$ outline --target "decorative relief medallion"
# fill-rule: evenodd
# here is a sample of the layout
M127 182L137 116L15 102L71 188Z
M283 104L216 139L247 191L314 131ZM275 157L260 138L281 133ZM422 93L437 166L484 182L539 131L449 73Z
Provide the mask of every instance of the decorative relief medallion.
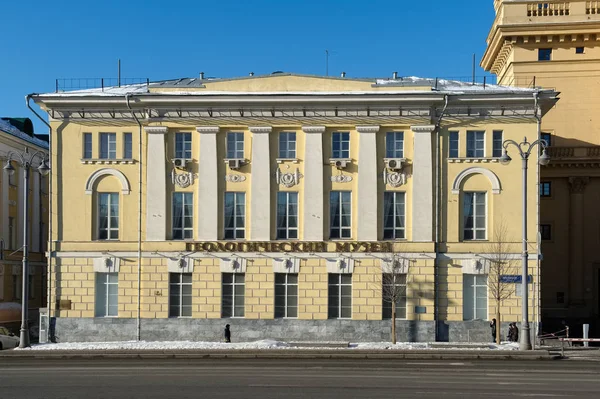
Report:
M298 168L296 168L295 172L288 172L284 173L278 168L275 174L276 180L278 184L283 185L288 188L292 187L299 184L300 178L304 176L300 173Z
M383 173L383 179L384 183L393 187L396 188L406 184L407 174L403 172L388 171L386 168Z
M237 174L229 174L225 176L225 179L227 182L236 183L244 182L246 179L247 178L243 175Z
M194 174L191 172L187 172L177 173L175 169L173 169L171 175L172 179L172 183L182 188L184 188L188 187L193 184L194 180Z
M338 174L340 175L331 176L331 182L340 183L347 183L352 181L353 179L351 175L346 175Z

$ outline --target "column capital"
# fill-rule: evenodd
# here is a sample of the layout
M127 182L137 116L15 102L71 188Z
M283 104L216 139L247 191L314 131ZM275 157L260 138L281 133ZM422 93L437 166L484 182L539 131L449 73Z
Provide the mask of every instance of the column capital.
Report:
M380 130L380 126L356 126L355 128L357 132L362 133L376 133Z
M302 126L302 128L303 132L309 134L314 133L321 134L325 132L326 128L325 126Z
M168 131L168 127L162 126L148 126L144 127L145 132L149 134L166 134Z
M569 177L570 193L573 194L583 194L584 191L586 186L589 182L589 177Z
M217 126L205 126L201 127L196 127L196 131L201 134L216 134L219 132L220 128Z
M435 130L436 126L434 125L420 125L416 126L411 126L411 130L416 133L431 133Z
M263 127L248 127L248 129L251 133L256 134L268 134L272 132L272 127L270 126L265 126Z

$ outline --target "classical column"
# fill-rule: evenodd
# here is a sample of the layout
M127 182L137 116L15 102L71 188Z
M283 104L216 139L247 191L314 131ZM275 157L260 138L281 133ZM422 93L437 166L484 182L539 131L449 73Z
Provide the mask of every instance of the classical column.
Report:
M217 134L220 128L211 126L209 127L197 127L196 130L200 135L199 146L198 179L198 194L197 211L198 227L197 236L200 241L214 241L218 240L219 212L218 199L219 201L218 178Z
M413 193L412 204L413 208L412 229L412 237L414 242L431 242L433 239L433 174L432 133L436 127L432 125L424 126L412 126L411 129L414 134L414 150L412 170L413 180Z
M168 127L156 126L144 128L148 136L147 157L153 161L146 163L147 176L146 181L146 241L166 241L167 214L166 203L166 177L167 173L165 165L165 135L168 131Z
M40 229L41 216L40 213L40 199L41 201L40 185L41 175L35 169L31 169L35 172L32 172L33 178L33 190L32 194L33 198L33 205L31 223L31 233L29 241L31 246L31 252L40 252L41 248Z
M271 173L270 168L269 135L272 131L272 127L249 127L252 137L251 174L251 191L250 214L250 240L255 241L268 241L272 238L270 236L271 196L270 189Z
M24 213L24 209L23 205L24 199L23 185L25 169L21 165L18 169L18 178L16 184L18 189L17 210L17 224L15 227L17 232L16 237L16 248L21 248L23 245L23 233Z
M358 199L357 201L358 219L357 239L360 241L377 241L378 231L378 201L377 156L376 134L379 130L379 126L356 126L356 129L359 134L358 173Z
M322 136L326 129L324 126L305 126L301 128L305 132L304 169L303 220L304 227L302 240L307 241L323 241L324 206L323 199L324 195L323 182L323 153Z
M570 188L569 235L569 305L580 305L584 304L585 293L584 289L586 276L584 272L584 220L585 216L584 207L584 190L589 181L589 177L569 177Z

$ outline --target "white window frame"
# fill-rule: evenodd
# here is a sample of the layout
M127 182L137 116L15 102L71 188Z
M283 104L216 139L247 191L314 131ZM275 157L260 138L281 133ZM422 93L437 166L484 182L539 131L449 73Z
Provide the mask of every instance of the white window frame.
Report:
M223 217L224 235L224 240L240 240L245 239L246 235L245 233L246 225L246 205L245 192L225 192L224 199ZM227 197L233 194L233 219L234 227L227 227L226 225L227 215L226 210L227 212ZM239 201L243 207L243 218L244 224L241 228L237 224L237 217L238 219L237 211L238 205ZM233 231L233 237L227 237L227 231ZM241 236L237 236L239 232L242 232Z
M277 286L283 287L284 293L283 295L275 295L274 305L275 313L274 318L298 318L298 274L286 273L275 273L275 292L277 292ZM290 305L289 302L291 297L295 297L296 306ZM283 283L277 283L277 277L282 275L284 279ZM295 296L292 292L290 295L290 287L295 287ZM290 281L290 276L295 276L295 283ZM290 310L295 308L295 315L290 315ZM283 310L283 315L277 313L278 308ZM278 299L283 300L283 304L278 303Z
M485 158L486 154L486 136L485 131L467 131L467 149L466 158ZM468 145L473 144L473 149Z
M402 298L404 299L404 306L400 306L396 302L396 319L398 320L407 319L407 274L399 274L387 273L382 276L382 319L387 320L391 320L391 308L392 302L386 300L383 294L385 287L392 285L391 281L394 276L396 277L393 285L397 287L404 287L404 294ZM385 315L387 305L385 305L389 303L390 314L388 318L386 314ZM404 280L403 282L398 282L396 278L402 276ZM403 309L402 313L399 318L399 309Z
M83 135L82 139L83 149L83 153L82 155L83 159L92 159L93 157L93 137L92 133L88 132L84 132Z
M474 191L472 192L463 192L462 216L463 228L463 232L462 236L464 241L476 241L487 240L488 205L487 196L487 192ZM483 216L484 218L484 227L477 227L477 218L479 215L477 212L477 207L478 203L476 200L479 195L483 195L485 212ZM466 200L467 196L470 196L472 199L473 215L472 214L473 221L473 225L470 229L466 227L466 222L467 216L465 208ZM478 238L477 236L478 231L484 231L484 238ZM471 230L472 234L472 238L466 238L466 232Z
M227 132L226 140L226 145L227 159L244 159L244 150L245 142L244 144L245 138L243 132ZM230 148L232 144L234 148Z
M404 158L404 131L391 131L386 133L386 158ZM389 143L391 145L391 149L390 147Z
M298 192L278 192L277 195L276 228L276 239L281 240L295 240L299 239L298 217L299 209L299 197ZM285 214L283 222L284 222L285 228L280 227L280 213L279 211L280 207L285 207ZM291 208L290 197L295 197L295 201L296 211L295 215L291 215ZM295 217L295 227L290 227L290 221L294 220ZM282 198L284 199L282 204Z
M119 296L118 289L118 273L96 273L96 279L95 312L95 317L118 317L118 300ZM98 305L101 300L104 302L104 312L100 314L100 308ZM110 287L117 285L116 294L110 294ZM111 299L115 299L116 303L111 303ZM111 314L111 309L116 310ZM117 277L111 281L111 277Z
M352 319L352 274L338 274L330 273L328 276L328 319ZM350 306L342 306L342 298L344 297L342 294L342 287L350 287ZM331 294L334 287L337 291L337 303L335 304L331 304L332 295ZM351 283L343 283L343 277L349 277ZM343 315L343 311L349 309L350 315ZM337 316L332 313L331 309L336 309ZM332 282L333 279L337 280L332 283ZM331 306L335 305L335 307Z
M102 193L97 193L97 239L103 241L119 240L120 208L120 198L118 193L100 192ZM107 227L103 229L101 221L102 220L101 209L101 196L107 196L107 212L106 216L107 220ZM116 198L118 211L117 215L117 226L115 227L112 226L112 202L114 198ZM105 230L106 230L106 238L100 238L102 230ZM116 231L116 238L111 234Z
M116 133L106 132L101 132L99 135L99 140L100 144L99 149L100 149L99 154L99 159L116 159L117 146L116 143Z
M189 240L193 239L194 227L194 197L192 192L174 192L172 199L172 240ZM180 228L175 228L176 216L175 204L176 205L175 197L181 196L181 224ZM191 204L191 216L185 212L189 205L188 200ZM191 219L191 226L186 228L185 223L186 219ZM180 237L176 237L176 232L180 232Z
M176 132L174 138L175 142L174 143L174 148L175 158L179 158L188 160L192 160L192 132Z
M193 284L192 273L169 273L169 318L192 318L192 305L193 297L192 288ZM172 291L175 286L179 289L179 294L177 295L178 305L173 305L173 300L175 296ZM189 295L184 294L184 287L189 287ZM184 308L188 310L190 314L184 314ZM185 277L189 278L189 281L183 281ZM173 281L175 276L177 281ZM176 309L176 313L172 311Z
M448 156L450 159L454 159L459 158L460 154L460 133L457 131L451 131L449 132L448 141ZM452 146L452 136L456 137L456 152L455 156L452 152L453 151Z
M472 320L487 320L489 317L489 291L487 283L488 278L488 274L463 274L463 321ZM477 297L477 288L485 288L485 298L480 298L478 299L486 302L481 307ZM485 309L485 317L478 317L477 309ZM472 291L472 295L469 300L469 291ZM484 281L478 283L478 279ZM474 317L467 317L472 316Z
M132 133L127 132L123 134L123 158L126 159L131 159L133 158L132 137Z
M330 239L339 240L348 240L352 238L352 191L339 191L335 190L330 192L330 216ZM347 227L343 225L343 215L344 215L342 211L344 202L343 198L344 195L348 195L350 200L349 201L349 208L350 212L349 217L350 223ZM334 215L332 211L333 202L333 196L334 192L339 194L338 204L338 209L340 210L339 219L339 224L336 226L334 226ZM334 229L339 230L339 237L335 237L332 233ZM343 231L348 231L348 237L343 237Z
M297 136L296 132L280 132L278 141L279 145L279 159L296 159L297 155Z
M241 318L245 317L245 273L222 273L222 299L221 318ZM225 315L224 298L225 300L224 286L232 286L231 295L231 309L230 316ZM242 286L242 295L244 299L244 306L241 307L241 314L236 313L236 287ZM225 283L224 275L230 275L232 278L231 283ZM239 276L243 277L243 282L237 282L235 278Z
M333 132L331 141L332 145L332 159L350 159L350 142L351 138L350 136L350 132ZM337 150L334 149L334 143L337 141L339 144L339 149ZM347 140L344 139L344 135L347 135ZM344 149L345 146L348 149Z
M384 240L391 240L406 239L406 193L401 191L385 191L383 199L383 236ZM392 198L393 227L386 227L386 211L388 208L386 205L386 198L390 197ZM402 215L397 214L397 206L399 197L402 199ZM404 226L397 226L397 221L398 215L404 220ZM392 230L392 237L387 237L386 232ZM396 234L400 232L399 236Z

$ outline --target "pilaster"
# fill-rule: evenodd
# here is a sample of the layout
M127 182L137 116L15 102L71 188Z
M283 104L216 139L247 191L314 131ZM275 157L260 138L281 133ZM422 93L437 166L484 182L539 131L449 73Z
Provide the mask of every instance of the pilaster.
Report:
M584 272L584 227L585 223L584 206L584 191L589 181L589 177L569 177L570 193L570 212L569 239L569 304L577 306L585 303L585 280L586 276Z
M250 240L255 241L270 241L270 227L271 203L270 182L271 178L270 167L269 135L272 131L272 127L248 127L252 135L252 153L251 164L252 168L251 185L250 220Z
M211 126L209 127L196 127L197 132L200 133L199 148L198 186L197 213L198 227L197 236L200 241L214 241L218 240L218 225L219 211L218 200L219 200L218 179L217 135L219 131L219 127Z
M377 241L378 225L378 193L377 186L378 182L377 175L377 156L376 133L380 130L379 126L357 126L356 130L359 134L358 174L357 211L358 209L357 238L360 241Z
M412 226L412 240L415 242L431 242L433 239L433 180L432 143L432 133L435 129L435 125L427 125L423 126L412 126L411 129L414 134L414 150L412 174L413 178L413 194L412 203L413 209Z
M324 209L323 166L323 151L322 136L326 129L324 126L303 126L302 129L305 134L305 145L304 176L303 219L304 226L302 239L305 241L322 241L324 228Z
M146 195L146 241L166 241L167 214L166 203L166 182L165 153L165 135L168 131L168 127L156 126L152 127L145 127L145 131L148 135L147 158L152 157L153 162L147 162L146 167L147 174L146 179L147 188Z

